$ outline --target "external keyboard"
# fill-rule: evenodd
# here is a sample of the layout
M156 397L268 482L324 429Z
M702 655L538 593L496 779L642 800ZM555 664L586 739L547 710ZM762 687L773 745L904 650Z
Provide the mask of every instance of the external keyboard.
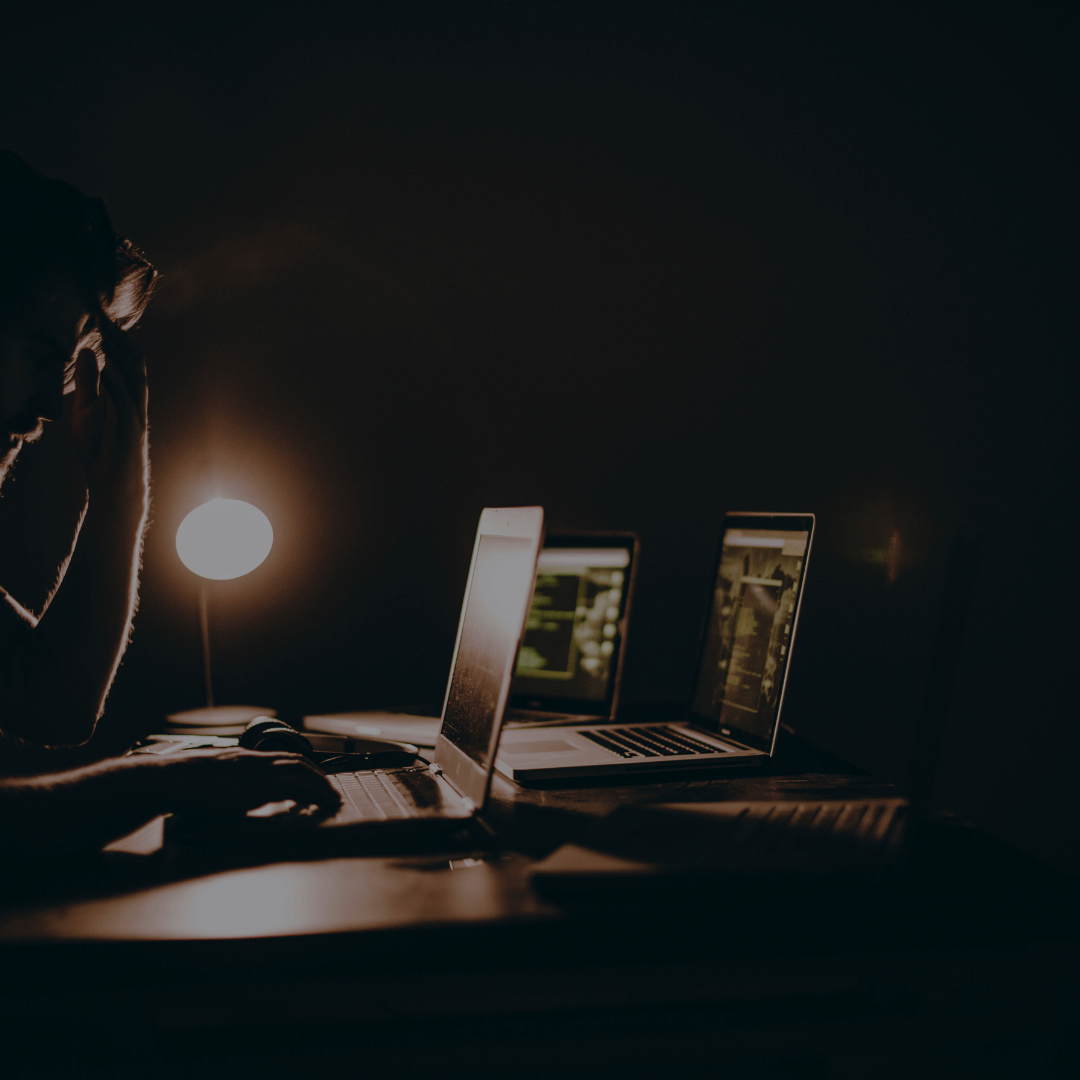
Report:
M758 854L774 848L793 848L810 840L845 838L870 850L885 841L901 819L907 805L900 799L880 799L861 802L821 802L793 803L789 802L746 804L732 817L733 842L753 847Z
M726 875L729 882L750 880L750 875L793 874L880 870L894 862L900 852L910 815L906 801L899 798L873 798L848 801L789 801L656 804L624 803L569 844L531 868L533 884L541 889L580 890L580 895L600 895L605 888L622 897L628 887L658 888L666 881L683 895L692 876ZM847 895L830 888L830 895Z
M654 726L612 727L601 730L581 730L577 733L621 758L635 758L716 754L726 752L723 747L710 744L692 737L683 730L664 725Z

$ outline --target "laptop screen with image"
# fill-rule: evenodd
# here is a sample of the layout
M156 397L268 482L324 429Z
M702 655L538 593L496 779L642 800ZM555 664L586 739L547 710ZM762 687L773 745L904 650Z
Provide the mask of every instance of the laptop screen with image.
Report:
M771 749L782 698L814 521L811 515L748 515L727 518L701 658L692 710L694 722L717 733L731 735L758 749Z
M519 708L608 714L616 691L630 592L635 539L629 534L614 536L552 537L540 553L532 601L512 686L512 703Z

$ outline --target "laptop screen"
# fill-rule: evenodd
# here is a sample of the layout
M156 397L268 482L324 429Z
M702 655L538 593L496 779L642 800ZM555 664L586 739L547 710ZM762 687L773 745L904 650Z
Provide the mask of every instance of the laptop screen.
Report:
M513 706L526 709L610 715L613 710L626 627L636 540L631 534L600 536L550 537L540 553L531 607L511 689Z
M448 690L440 734L485 769L494 747L492 738L500 704L518 644L529 587L532 580L536 543L523 537L485 534L479 536L466 606L463 614L456 659Z
M692 709L694 723L771 752L777 727L814 523L813 515L729 515L725 520L718 569L707 622Z

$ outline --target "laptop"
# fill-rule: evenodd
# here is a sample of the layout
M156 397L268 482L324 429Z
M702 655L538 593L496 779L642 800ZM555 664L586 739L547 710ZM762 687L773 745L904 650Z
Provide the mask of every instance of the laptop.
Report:
M604 722L616 715L637 561L638 538L628 533L548 536L540 554L530 611L516 666L506 718L508 726Z
M725 515L716 573L703 632L694 697L682 722L591 725L504 730L495 766L513 781L721 766L749 766L773 755L814 529L814 514L740 512Z
M567 902L628 900L638 894L688 896L687 887L699 883L714 897L717 879L801 875L800 881L839 874L850 884L854 875L875 877L902 869L911 851L914 828L927 819L937 762L956 685L971 599L979 576L983 540L981 531L965 524L955 534L946 575L944 595L902 794L893 797L633 805L624 803L571 844L566 844L532 868L532 883L544 896Z
M628 532L547 536L538 561L536 580L525 633L519 653L505 718L508 727L608 721L613 718L617 707L637 559L638 539ZM441 720L404 711L354 711L304 716L303 725L307 731L371 740L395 740L434 748Z
M462 822L483 809L489 792L496 751L516 657L525 626L545 521L541 507L483 509L477 531L438 734L432 760L402 767L336 771L325 761L323 767L343 801L339 812L319 823L323 829L424 821Z

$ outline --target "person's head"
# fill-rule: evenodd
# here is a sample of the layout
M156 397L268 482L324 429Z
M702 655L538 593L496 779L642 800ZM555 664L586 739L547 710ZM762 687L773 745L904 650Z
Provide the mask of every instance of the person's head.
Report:
M115 234L102 200L89 198L69 184L42 176L16 155L0 149L0 483L23 445L40 434L42 421L60 417L63 395L69 389L74 359L81 347L98 348L97 320L100 312L126 330L136 325L148 301L156 273L144 256L127 240Z

